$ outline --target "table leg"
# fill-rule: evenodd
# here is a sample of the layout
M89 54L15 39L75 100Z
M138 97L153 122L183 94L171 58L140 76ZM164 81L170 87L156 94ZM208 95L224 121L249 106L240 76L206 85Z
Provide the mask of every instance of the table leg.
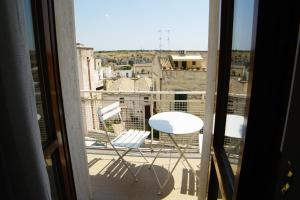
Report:
M199 179L198 175L197 175L195 170L193 168L184 154L181 150L180 148L174 139L171 134L168 134L170 138L174 144L176 148L180 154L180 158L179 158L180 160L182 156L187 163L190 168L193 172L196 178L199 180Z
M180 155L172 170L171 169L171 174L172 174L178 164L182 157L182 155ZM186 149L186 147L184 151L183 153L185 153Z
M151 166L152 168L155 161L158 157L158 156L163 148L165 143L165 141L164 141L161 148L159 150L151 164L150 164L149 168L150 170Z

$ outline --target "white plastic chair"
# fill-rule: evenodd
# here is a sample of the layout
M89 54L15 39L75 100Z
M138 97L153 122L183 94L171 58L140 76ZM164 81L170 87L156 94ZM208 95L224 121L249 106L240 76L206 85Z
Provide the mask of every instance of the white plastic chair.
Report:
M150 132L149 131L133 130L134 129L126 130L125 128L125 124L122 120L121 113L120 115L121 110L119 102L115 102L115 103L109 105L105 107L98 109L98 114L99 120L103 125L107 138L108 141L111 145L119 157L115 162L117 162L121 160L135 179L137 182L137 176L142 166L134 173L128 164L124 159L124 156L129 153L132 149L137 149L143 158L148 162L148 161L140 150L139 147L144 143L145 139L149 136ZM121 130L120 134L115 138L112 141L109 136L109 128L107 125L106 121L117 116L121 122L121 124L124 124L123 130ZM121 155L120 151L120 148L127 149Z

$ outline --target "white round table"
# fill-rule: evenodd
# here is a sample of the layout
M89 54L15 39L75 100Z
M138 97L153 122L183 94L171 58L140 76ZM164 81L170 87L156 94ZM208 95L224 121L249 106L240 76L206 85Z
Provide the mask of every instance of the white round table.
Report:
M203 125L203 121L198 117L194 115L182 112L163 112L153 115L149 120L149 125L154 129L160 131L164 133L173 134L187 134L196 132L202 129Z
M149 124L152 128L157 130L168 135L175 146L180 156L177 161L170 173L169 172L166 179L163 184L159 181L158 176L153 165L156 159L161 151L163 147L162 146L153 160L149 168L153 168L158 185L160 189L158 193L159 195L164 187L165 187L169 179L169 173L171 175L182 157L185 160L190 168L194 173L195 177L199 179L199 178L195 171L187 159L184 153L178 145L172 135L187 134L194 133L202 129L203 125L203 121L198 117L194 115L186 113L172 111L174 112L164 112L153 115L149 120Z
M245 118L242 116L234 115L230 114L226 116L225 136L235 138L242 138L243 136L245 126L244 124Z

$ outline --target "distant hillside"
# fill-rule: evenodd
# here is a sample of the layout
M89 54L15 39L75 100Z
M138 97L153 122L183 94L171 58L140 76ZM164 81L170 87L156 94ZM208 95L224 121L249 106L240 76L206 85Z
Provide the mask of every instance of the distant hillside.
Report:
M120 65L129 65L138 64L151 63L153 59L156 55L167 56L172 54L176 54L180 51L176 50L169 51L163 50L164 51L152 50L118 50L114 51L95 51L94 53L94 57L96 58L100 58L102 61L102 66L106 66L111 65L109 66ZM207 51L186 51L186 53L191 54L199 54L199 52L206 61Z

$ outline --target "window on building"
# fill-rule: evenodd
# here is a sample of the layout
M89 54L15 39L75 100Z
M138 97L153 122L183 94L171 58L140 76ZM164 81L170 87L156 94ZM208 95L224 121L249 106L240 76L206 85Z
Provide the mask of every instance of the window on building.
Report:
M182 61L182 69L184 69L185 70L187 66L187 62L186 61Z
M192 65L196 65L196 61L192 61Z
M119 98L120 103L124 103L124 97L120 97L122 98Z
M174 110L178 111L182 111L186 112L187 110L187 94L175 94Z
M178 61L174 61L175 67L176 68L178 68Z

